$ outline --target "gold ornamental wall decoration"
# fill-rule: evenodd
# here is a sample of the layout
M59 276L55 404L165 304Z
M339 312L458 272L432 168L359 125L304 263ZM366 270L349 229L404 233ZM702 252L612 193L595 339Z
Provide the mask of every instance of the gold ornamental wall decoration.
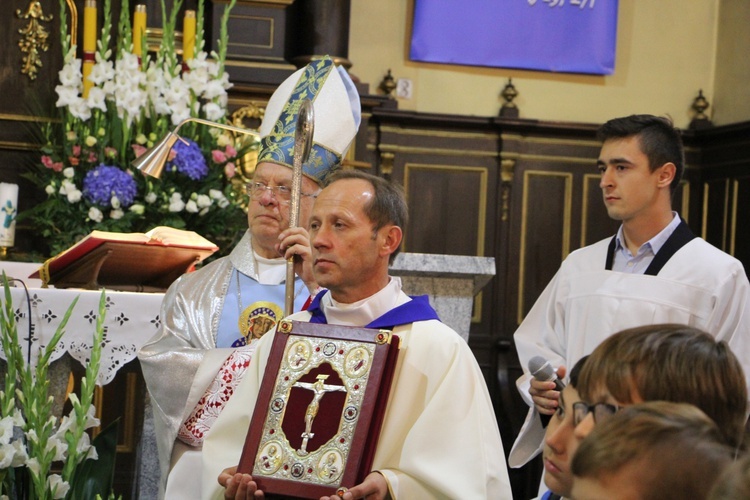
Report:
M31 80L35 80L38 72L38 68L42 67L42 62L40 56L40 52L46 52L49 48L49 43L48 41L49 33L42 24L42 22L49 22L53 19L53 15L45 16L40 1L36 0L32 0L24 13L21 9L16 9L16 15L20 19L29 21L24 28L19 29L19 32L22 36L18 43L21 52L25 54L23 57L21 73L27 75Z

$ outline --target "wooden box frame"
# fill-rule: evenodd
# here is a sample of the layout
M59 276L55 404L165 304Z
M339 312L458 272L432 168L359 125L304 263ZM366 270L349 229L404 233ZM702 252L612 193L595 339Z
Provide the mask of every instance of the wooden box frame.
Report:
M239 472L249 473L266 495L282 495L286 497L311 498L334 495L361 482L370 471L398 355L399 338L390 331L282 320L275 336L238 468Z

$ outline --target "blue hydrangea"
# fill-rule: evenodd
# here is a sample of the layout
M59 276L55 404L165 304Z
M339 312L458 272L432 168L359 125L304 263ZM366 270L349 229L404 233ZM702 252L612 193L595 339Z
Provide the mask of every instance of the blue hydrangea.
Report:
M171 169L175 168L180 173L193 180L199 180L205 177L208 173L208 166L205 158L199 146L193 140L185 139L187 144L179 139L172 149L176 155L171 164Z
M88 201L105 207L111 207L111 199L113 195L117 197L122 207L127 207L131 205L137 193L137 186L135 180L127 173L118 167L101 164L87 173L83 181L83 194Z

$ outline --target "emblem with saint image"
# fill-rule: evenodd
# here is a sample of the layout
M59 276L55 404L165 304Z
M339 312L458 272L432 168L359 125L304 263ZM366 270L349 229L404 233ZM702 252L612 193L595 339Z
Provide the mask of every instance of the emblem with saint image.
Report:
M385 410L398 351L399 338L388 331L282 320L276 333L238 469L251 474L258 485L266 494L300 498L316 498L333 495L337 492L360 483L369 472Z

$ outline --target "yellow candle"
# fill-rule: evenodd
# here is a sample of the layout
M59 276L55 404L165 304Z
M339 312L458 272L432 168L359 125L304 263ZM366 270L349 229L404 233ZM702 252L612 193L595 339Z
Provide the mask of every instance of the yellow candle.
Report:
M142 43L146 28L146 5L142 4L135 5L135 10L133 18L133 33L132 37L133 45L133 53L139 56L142 56Z
M97 11L96 0L85 0L84 7L83 42L83 65L82 69L83 85L83 98L87 97L89 90L93 85L88 79L95 61L97 21Z
M196 15L194 10L186 10L183 23L183 62L188 61L194 57L196 30Z

